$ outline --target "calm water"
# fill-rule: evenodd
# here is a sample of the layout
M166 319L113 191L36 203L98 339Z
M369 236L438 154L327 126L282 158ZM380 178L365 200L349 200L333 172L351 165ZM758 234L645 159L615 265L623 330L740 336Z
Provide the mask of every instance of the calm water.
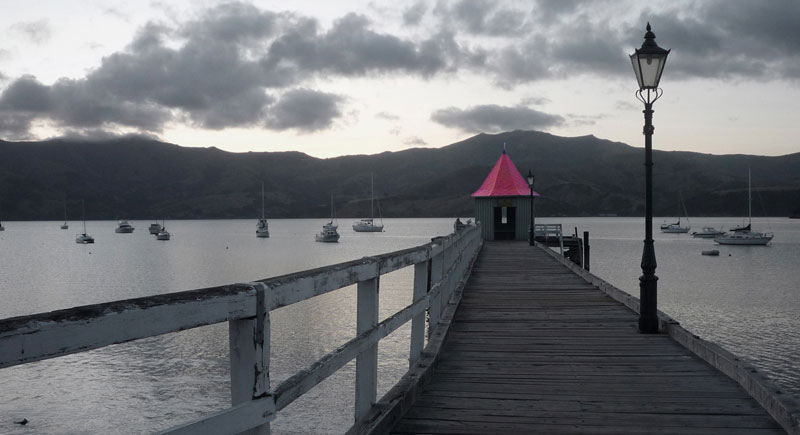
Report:
M59 230L57 222L5 222L6 230L0 234L0 318L43 312L73 306L237 282L249 281L415 246L451 231L452 219L386 219L386 234L353 233L346 221L340 222L342 238L339 244L314 243L313 236L324 220L271 220L271 239L255 238L255 220L182 221L166 222L174 239L158 243L145 229L150 222L131 222L138 229L132 234L114 234L115 222L89 222L89 233L96 238L96 245L76 245L73 240L79 224L73 221L71 230ZM0 434L149 433L227 407L229 396L227 324L219 324L13 368L0 370ZM800 339L795 325L800 318L800 267L800 220L756 220L753 227L775 231L776 238L768 247L719 247L720 257L701 257L700 251L713 247L713 241L656 233L659 285L659 306L693 332L753 361L788 390L800 394ZM353 337L355 330L355 290L351 287L273 312L271 376L274 385ZM591 232L592 272L637 296L643 234L642 219L612 218L537 218L537 223L553 222ZM272 431L279 434L342 433L352 422L354 371L353 362L279 414ZM380 344L379 396L407 369L408 325ZM381 277L381 319L410 302L411 269ZM731 228L742 219L698 218L691 221L694 229L706 224ZM26 427L15 425L11 421L24 417L31 421Z

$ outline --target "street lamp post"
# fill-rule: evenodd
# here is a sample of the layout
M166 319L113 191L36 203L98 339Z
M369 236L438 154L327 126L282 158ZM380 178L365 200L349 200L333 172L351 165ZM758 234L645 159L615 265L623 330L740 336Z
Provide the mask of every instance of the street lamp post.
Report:
M652 231L652 169L653 165L652 156L652 136L654 129L652 122L652 105L664 92L658 87L669 50L662 49L655 43L655 36L648 21L643 45L630 56L639 86L636 96L644 105L645 165L646 172L645 237L641 265L643 274L640 278L640 296L639 331L643 333L656 333L660 330L657 313L657 285L658 277L654 274L657 266Z
M526 177L528 183L530 187L530 213L531 219L529 235L529 241L531 246L535 245L535 220L533 203L534 199L534 176L529 168L529 171Z

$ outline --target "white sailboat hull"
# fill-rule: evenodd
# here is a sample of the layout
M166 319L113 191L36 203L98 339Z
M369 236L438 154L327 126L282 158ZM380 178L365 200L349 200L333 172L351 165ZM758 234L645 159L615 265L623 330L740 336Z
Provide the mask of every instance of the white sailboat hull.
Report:
M772 240L773 236L771 233L744 233L740 234L731 234L718 236L714 238L716 243L724 245L767 245Z
M376 225L372 223L356 222L358 223L354 223L352 227L354 231L359 232L382 232L384 227L381 225Z

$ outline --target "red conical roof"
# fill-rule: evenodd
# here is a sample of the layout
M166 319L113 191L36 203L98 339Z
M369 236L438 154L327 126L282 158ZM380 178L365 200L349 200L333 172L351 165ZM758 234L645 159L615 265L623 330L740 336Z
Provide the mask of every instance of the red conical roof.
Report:
M491 197L514 196L530 196L531 190L525 179L520 173L514 164L504 150L503 153L494 166L492 170L483 183L480 188L471 195L473 197ZM533 196L541 196L534 191Z

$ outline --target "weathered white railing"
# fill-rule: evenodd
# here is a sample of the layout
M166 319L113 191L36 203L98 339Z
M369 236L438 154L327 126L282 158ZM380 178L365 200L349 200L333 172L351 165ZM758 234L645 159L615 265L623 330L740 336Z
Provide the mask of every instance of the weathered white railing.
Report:
M425 337L425 312L429 314L429 331L437 326L444 306L464 276L481 245L480 227L471 226L418 247L250 283L223 286L80 307L46 313L0 320L0 369L167 333L228 321L229 329L232 407L165 431L170 434L261 434L269 432L269 423L279 411L356 357L355 421L365 415L377 399L377 342L410 320L411 329L409 362L412 368L422 354ZM272 389L269 378L270 344L270 311L339 289L357 283L357 336ZM414 267L412 303L383 321L378 323L378 292L380 276L410 266Z

